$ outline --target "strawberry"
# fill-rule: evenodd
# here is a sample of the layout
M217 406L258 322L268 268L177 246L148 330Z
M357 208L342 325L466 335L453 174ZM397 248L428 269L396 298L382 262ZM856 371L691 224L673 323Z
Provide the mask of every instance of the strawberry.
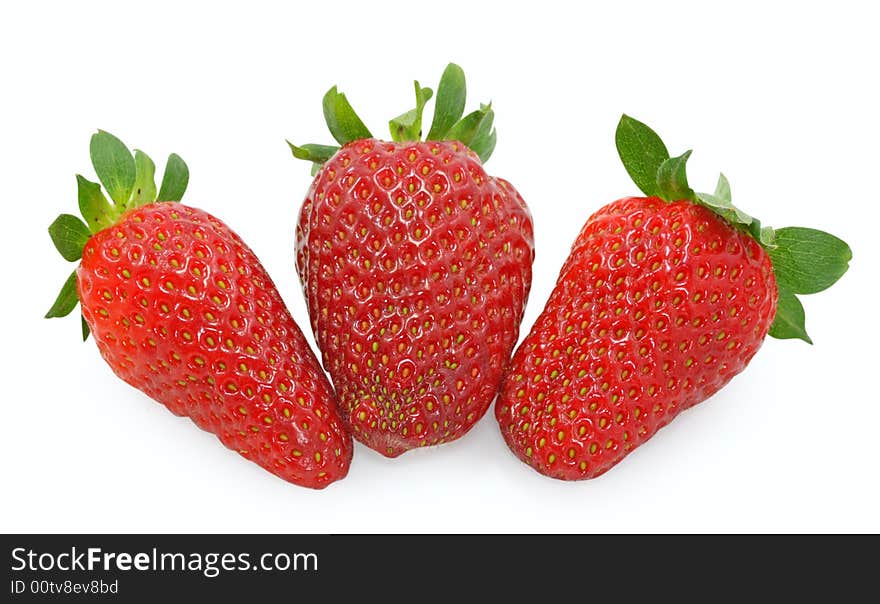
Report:
M215 434L223 444L289 482L320 489L346 476L352 455L352 443L336 406L331 386L264 268L251 250L228 226L204 211L178 203L188 183L188 169L178 155L170 155L158 196L154 181L154 163L140 150L133 155L118 138L100 131L91 139L91 156L96 173L114 202L111 206L98 185L78 175L80 209L89 226L73 215L63 214L48 229L64 259L82 262L69 278L46 318L65 316L81 303L84 340L91 332L103 357L117 376L165 406L174 414L190 417L197 426Z
M848 245L836 237L813 229L790 227L774 231L731 205L729 184L722 174L715 194L696 194L687 183L685 168L690 152L672 159L658 136L645 125L624 115L617 129L617 145L625 167L647 197L628 197L608 204L589 218L577 238L544 310L514 355L496 403L496 416L507 444L520 459L545 475L566 480L589 479L603 474L686 409L707 399L747 366L768 333L776 338L798 338L811 342L804 327L804 311L796 295L814 293L829 287L846 271L851 255Z
M460 438L484 415L494 397L513 348L529 292L534 251L532 221L525 202L509 182L488 175L483 167L494 147L493 110L487 105L463 117L465 85L462 69L450 63L441 79L433 121L426 141L420 141L422 112L433 92L415 82L417 107L390 121L392 141L375 140L335 86L324 96L324 112L329 128L341 147L289 145L295 157L315 162L317 172L301 210L296 232L297 268L304 289L314 334L337 392L342 410L357 440L391 458L417 447L442 443Z

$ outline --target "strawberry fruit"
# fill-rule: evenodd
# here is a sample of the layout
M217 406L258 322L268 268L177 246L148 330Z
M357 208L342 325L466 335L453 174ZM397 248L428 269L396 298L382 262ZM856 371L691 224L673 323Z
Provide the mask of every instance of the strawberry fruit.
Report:
M331 386L264 268L251 250L230 228L207 212L178 203L188 183L188 169L178 155L170 155L160 190L156 192L153 161L138 149L133 155L118 138L100 131L90 139L93 167L113 202L103 195L100 185L77 175L80 210L86 222L64 213L48 229L64 259L82 262L69 278L46 318L65 316L81 303L83 339L92 333L103 357L118 377L219 438L223 444L289 482L318 489L346 476L352 455L352 441L339 414Z
M335 86L324 96L323 105L328 128L341 147L290 144L294 157L314 162L316 176L302 205L296 232L297 269L304 289L314 333L354 437L390 458L416 447L449 442L462 436L484 415L496 393L515 342L529 292L534 251L531 216L523 199L509 182L487 175L482 165L495 147L494 112L487 104L463 117L466 84L462 70L452 63L445 70L437 90L436 109L427 140L420 141L423 108L434 93L415 82L416 108L390 121L392 141L375 140Z
M649 127L624 115L617 129L617 147L626 169L647 197L628 197L606 205L590 217L579 234L543 312L514 355L496 404L496 416L507 444L520 459L545 475L566 480L586 479L602 475L684 410L705 400L746 367L768 333L776 338L798 338L810 342L804 326L804 310L796 295L814 293L830 287L846 270L852 253L845 242L819 230L791 227L773 231L731 204L729 183L722 174L714 194L695 193L688 184L685 169L690 152L671 159L664 144Z

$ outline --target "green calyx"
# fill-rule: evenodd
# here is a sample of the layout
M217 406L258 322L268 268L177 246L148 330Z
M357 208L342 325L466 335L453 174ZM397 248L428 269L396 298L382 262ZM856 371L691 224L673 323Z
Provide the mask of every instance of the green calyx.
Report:
M100 130L91 137L90 146L91 161L100 184L77 175L78 201L81 218L71 214L60 214L49 227L49 234L56 248L64 259L70 262L79 262L86 244L92 235L113 225L127 211L156 201L179 202L188 185L189 171L185 163L177 154L171 154L168 158L161 184L157 192L155 181L155 165L148 155L137 149L132 153L118 138L107 132ZM76 271L74 270L65 282L53 305L46 314L46 318L62 317L71 313L78 303L76 288ZM82 323L83 340L87 339L89 331L83 318Z
M788 227L777 229L762 225L759 220L747 214L732 204L731 189L728 181L722 173L713 193L697 193L689 186L686 173L686 164L691 154L690 150L677 157L671 157L660 137L648 126L624 114L618 125L615 138L619 155L627 171L640 190L649 197L658 197L668 202L686 200L704 206L738 229L753 237L767 252L773 265L778 291L777 311L768 335L781 339L797 338L812 343L805 329L805 313L798 296L820 292L834 284L847 271L852 255L851 249L845 242L830 234L819 230L801 227Z
M428 102L435 97L435 108L432 122L425 140L457 140L472 149L484 163L489 159L495 147L497 136L493 127L494 113L490 105L481 104L479 109L464 116L466 97L466 83L463 70L451 62L444 71L436 91L436 97L432 88L422 87L418 81L414 82L416 106L389 121L390 138L396 142L419 141L422 136L423 112ZM294 158L313 162L313 175L343 145L353 141L373 137L351 106L345 95L334 86L323 97L323 112L328 128L339 146L309 144L298 146L287 141Z

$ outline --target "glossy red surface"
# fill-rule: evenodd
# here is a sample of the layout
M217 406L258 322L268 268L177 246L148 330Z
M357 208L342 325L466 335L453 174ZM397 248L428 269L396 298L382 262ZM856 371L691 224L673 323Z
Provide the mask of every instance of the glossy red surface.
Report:
M415 447L452 441L467 432L485 413L495 394L515 342L529 291L534 250L531 218L525 203L510 183L487 175L475 154L457 142L390 143L362 139L344 147L318 172L302 208L297 229L297 266L304 288L316 339L355 437L382 454L393 457Z
M576 240L546 306L514 356L494 410L506 441L517 456L543 474L564 479L593 478L608 470L684 410L708 398L743 369L762 344L775 314L777 291L770 258L754 239L736 230L705 208L683 201L668 203L656 198L624 198L603 207L589 219Z
M76 276L82 311L104 359L119 377L163 404L175 414L189 417L201 428L215 434L227 446L287 481L317 489L346 476L352 455L352 443L336 407L333 391L302 333L290 315L271 280L252 251L226 225L205 212L176 203L156 203L126 213L117 224L94 235L87 244Z

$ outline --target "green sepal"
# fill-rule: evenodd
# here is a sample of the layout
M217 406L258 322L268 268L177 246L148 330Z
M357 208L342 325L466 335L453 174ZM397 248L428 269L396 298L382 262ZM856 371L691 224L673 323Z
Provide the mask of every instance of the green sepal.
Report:
M484 114L475 132L468 145L480 158L483 163L487 161L493 152L497 138L495 129L493 128L494 118L494 112L491 108L491 101L488 105L481 104L479 111Z
M480 149L485 153L488 149L488 154L495 148L491 140L494 132L492 128L495 114L490 105L481 105L480 109L472 112L462 118L452 126L446 134L445 138L459 141L475 151L484 163L488 158L487 154L484 158L476 149Z
M168 202L179 202L182 198L188 185L189 175L189 171L187 165L179 155L172 153L168 157L160 189L156 197L157 201Z
M442 75L437 90L434 114L431 127L425 140L443 140L453 138L448 134L450 129L461 119L464 112L466 97L466 82L463 70L457 65L449 62Z
M140 150L135 149L134 156L136 171L135 183L132 192L131 198L128 203L127 207L131 208L141 206L152 202L156 200L157 191L155 181L155 164L148 155Z
M295 145L289 141L286 141L292 153L295 158L312 162L320 165L324 163L328 160L339 150L339 146L331 146L315 144L307 144L300 146Z
M357 115L343 93L339 93L335 85L323 96L323 111L327 125L333 137L341 146L355 140L372 138L372 135Z
M82 257L83 249L91 234L85 223L79 218L70 214L61 214L51 224L48 229L49 234L56 248L64 259L72 262L79 261Z
M112 225L115 220L116 212L102 192L100 184L90 181L77 173L76 177L78 192L78 203L81 215L89 226L91 232L95 233Z
M482 163L486 162L492 154L496 145L497 139L496 129L493 128L489 135L473 142L470 147L480 158Z
M729 182L723 173L720 173L714 194L702 193L697 193L697 202L711 210L732 224L747 227L755 222L755 219L738 208L733 205L731 191ZM757 230L751 232L754 237L760 240L760 224L758 221Z
M422 117L424 108L427 103L433 96L433 91L429 88L422 88L417 80L414 85L416 100L416 107L396 117L389 121L389 127L391 135L393 141L397 142L410 141L418 141L422 133Z
M49 227L49 233L55 246L65 259L71 261L81 260L84 247L92 234L112 226L126 210L152 202L156 200L155 164L144 151L136 150L133 155L119 139L100 129L90 140L90 155L95 171L114 203L108 201L99 184L77 175L78 205L85 222L70 214L61 214ZM188 183L189 172L185 162L175 154L170 154L158 196L164 201L180 201ZM62 317L71 313L78 303L76 272L74 270L65 282L49 311L45 314L46 318ZM90 328L81 314L81 330L83 342L89 337Z
M101 129L91 139L90 150L96 173L116 205L110 204L101 189L101 185L77 175L79 209L91 232L95 233L112 225L126 210L156 201L180 201L188 184L189 172L185 163L177 154L171 154L168 159L160 190L157 195L155 181L155 164L147 154L137 149L133 155L119 139Z
M814 344L805 329L805 314L802 304L795 294L779 286L776 314L769 331L769 336L779 339L800 339L808 343Z
M775 245L775 231L770 227L762 226L760 220L753 217L733 205L730 184L722 172L719 177L714 194L702 193L696 193L696 201L709 209L733 225L742 228L765 248L769 250Z
M136 168L134 158L129 150L120 139L105 131L100 130L91 137L90 146L90 153L92 164L99 179L111 198L118 207L124 208L129 201L136 178Z
M754 219L734 206L729 199L726 200L714 194L702 193L696 193L697 201L701 204L731 223L746 226L752 223Z
M751 222L746 227L747 232L765 248L768 252L776 246L775 240L776 238L774 229L768 226L762 226L761 221L756 218L751 218Z
M90 329L83 315L81 315L81 326L82 340L83 342L87 341L90 333Z
M657 181L657 174L660 167L670 156L665 145L658 135L647 125L624 114L620 120L615 133L615 141L619 156L627 172L638 187L647 196L660 196L660 191Z
M797 294L810 294L823 291L838 281L847 270L852 257L852 251L845 242L833 235L816 229L797 227L784 227L775 231L775 247L768 250L774 269L779 290L785 289Z
M761 233L761 222L756 218L751 218L750 216L750 220L746 227L746 230L751 237L757 240L759 240Z
M719 173L719 177L715 189L714 196L732 205L732 195L729 181L723 173Z
M493 127L494 115L491 105L481 105L480 109L463 117L466 98L466 85L463 70L451 62L445 69L435 93L429 88L422 88L418 81L414 82L416 107L390 120L391 139L397 142L420 141L424 115L424 109L431 98L435 97L436 105L430 131L425 140L458 140L475 152L482 162L487 161L493 152L497 142L497 133ZM373 136L352 109L345 96L334 86L324 95L322 104L326 122L335 140L341 145ZM296 145L287 141L294 157L311 162L313 177L321 167L340 147L317 145Z
M760 234L757 240L768 250L769 250L775 247L776 234L775 230L771 227L767 226L763 226L760 230Z
M686 165L692 151L688 150L680 156L664 160L657 169L656 182L659 196L666 201L689 200L696 201L696 195L688 184L686 172Z
M78 297L76 287L76 271L74 270L65 282L52 306L45 315L45 318L55 318L67 316L76 306L78 302Z

